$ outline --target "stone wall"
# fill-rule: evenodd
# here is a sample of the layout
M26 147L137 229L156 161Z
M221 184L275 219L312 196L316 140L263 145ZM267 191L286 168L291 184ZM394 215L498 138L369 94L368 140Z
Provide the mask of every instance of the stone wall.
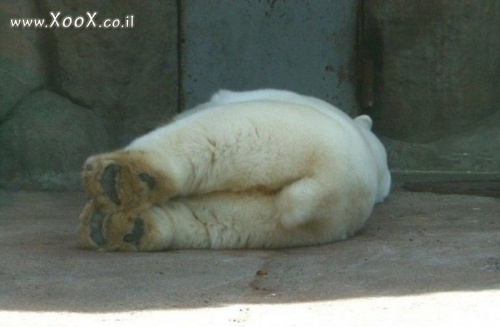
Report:
M80 169L85 158L92 154L117 148L165 122L179 110L202 102L216 89L284 88L320 97L340 107L352 116L364 111L374 117L376 131L387 145L391 169L396 172L415 172L500 174L500 56L500 1L470 0L403 1L395 0L303 1L295 3L290 1L172 0L86 0L2 0L0 7L0 189L80 190ZM10 18L44 17L51 22L50 11L74 18L97 12L96 21L134 15L134 27L122 29L33 29L9 28ZM361 89L361 106L356 97ZM360 11L362 25L357 24Z
M66 16L74 18L97 12L96 23L106 18L122 18L134 14L135 27L131 29L2 29L0 36L0 188L19 189L48 189L53 190L80 189L79 175L82 163L88 155L122 146L138 135L145 133L164 122L176 112L204 101L215 91L222 88L240 90L270 87L287 89L320 97L335 104L354 115L358 112L356 96L357 66L356 36L359 0L336 2L301 1L296 3L286 1L178 0L92 0L84 1L62 0L1 1L0 10L1 23L9 24L10 18L44 17L52 23L51 13L60 13L59 24Z
M79 171L83 161L91 154L122 146L134 138L160 125L177 111L178 84L177 57L177 8L175 0L141 1L72 1L30 0L16 1L0 1L0 19L2 26L0 37L0 188L67 190L80 189ZM66 16L86 16L86 12L97 12L96 22L109 18L121 18L133 14L135 26L129 29L62 29L37 29L7 28L11 18L45 17L51 23L50 12L61 12L59 22Z

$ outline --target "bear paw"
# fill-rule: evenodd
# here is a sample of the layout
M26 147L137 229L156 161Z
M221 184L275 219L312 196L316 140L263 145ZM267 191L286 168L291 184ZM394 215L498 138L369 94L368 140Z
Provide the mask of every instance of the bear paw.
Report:
M119 208L125 210L138 207L156 201L163 196L167 197L169 195L160 194L162 188L157 186L157 182L160 177L148 164L145 156L139 153L125 152L117 152L108 154L94 156L89 158L84 165L82 176L84 187L88 197L92 198L101 205L115 210Z
M133 210L129 212L117 211L113 213L100 210L96 202L92 200L85 207L80 216L79 234L84 247L112 251L149 251L160 250L164 248L165 240L158 227L154 212L147 209L137 210Z

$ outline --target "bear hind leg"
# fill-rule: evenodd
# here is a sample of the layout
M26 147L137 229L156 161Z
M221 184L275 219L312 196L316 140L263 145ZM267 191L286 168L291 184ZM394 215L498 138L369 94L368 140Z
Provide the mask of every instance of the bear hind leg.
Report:
M110 213L105 213L95 201L91 200L85 207L80 216L79 233L83 247L104 250L139 251L153 251L162 250L168 247L171 237L172 229L162 209L158 207L152 207L126 211L118 211Z

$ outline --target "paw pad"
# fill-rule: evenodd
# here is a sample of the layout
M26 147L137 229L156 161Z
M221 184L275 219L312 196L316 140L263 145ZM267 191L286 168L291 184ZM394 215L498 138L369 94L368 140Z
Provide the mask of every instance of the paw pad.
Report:
M118 205L121 204L116 187L116 178L121 170L121 166L114 164L109 164L104 170L101 177L101 185L104 192L108 197L111 201Z
M131 233L127 234L123 237L123 241L128 243L132 243L136 245L137 247L140 243L140 240L142 237L144 233L144 223L143 219L139 218L136 218L133 229Z

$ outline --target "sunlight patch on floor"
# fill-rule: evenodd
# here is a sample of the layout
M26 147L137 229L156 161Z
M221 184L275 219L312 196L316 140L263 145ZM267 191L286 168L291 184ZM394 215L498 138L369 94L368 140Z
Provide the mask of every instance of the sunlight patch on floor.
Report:
M270 323L275 322L281 326L331 326L337 322L350 326L421 326L426 323L435 326L471 326L480 323L498 322L500 318L498 307L500 299L500 289L476 292L457 292L426 294L425 295L370 298L364 298L319 302L284 304L232 304L227 306L196 309L180 309L103 313L45 312L32 312L0 311L0 322L3 327L18 326L101 326L132 326L136 327L140 324L186 326L262 326L263 322Z

